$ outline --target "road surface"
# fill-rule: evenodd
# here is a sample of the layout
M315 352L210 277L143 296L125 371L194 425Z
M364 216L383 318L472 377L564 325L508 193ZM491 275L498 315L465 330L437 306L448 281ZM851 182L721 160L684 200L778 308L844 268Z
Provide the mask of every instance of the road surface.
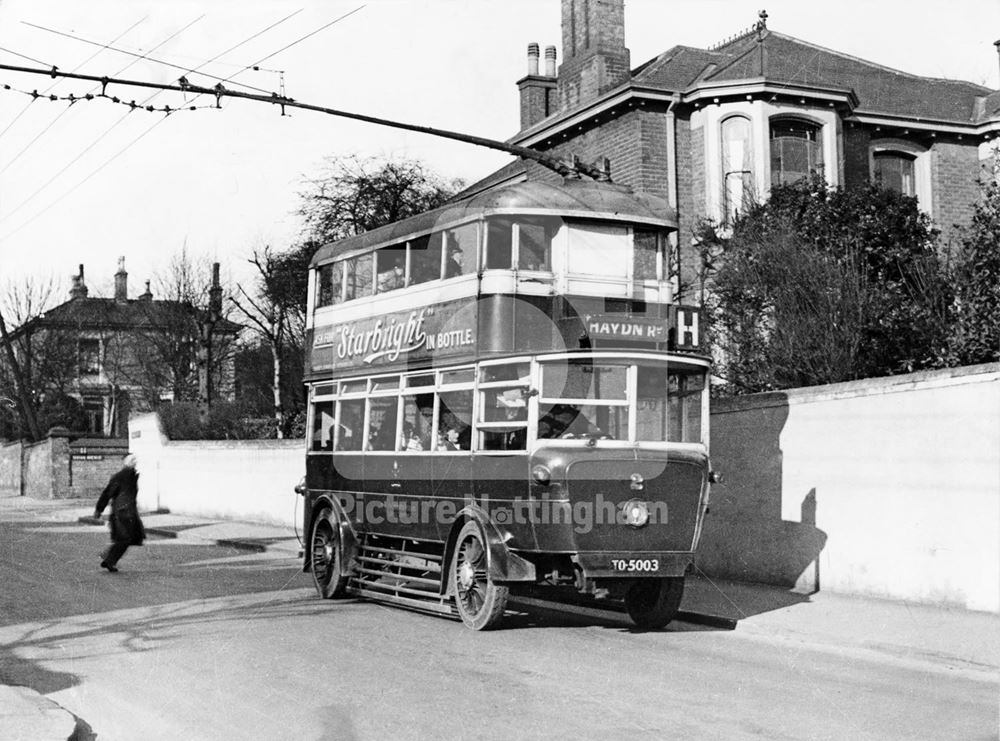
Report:
M452 620L364 602L318 600L295 558L154 539L126 554L117 575L98 569L98 553L107 541L106 529L3 515L0 534L0 683L33 686L85 721L93 739L421 739L425 738L584 739L995 739L998 683L992 672L834 645L794 641L756 631L725 631L676 622L663 632L635 633L625 621L534 609L510 614L503 630L476 634Z

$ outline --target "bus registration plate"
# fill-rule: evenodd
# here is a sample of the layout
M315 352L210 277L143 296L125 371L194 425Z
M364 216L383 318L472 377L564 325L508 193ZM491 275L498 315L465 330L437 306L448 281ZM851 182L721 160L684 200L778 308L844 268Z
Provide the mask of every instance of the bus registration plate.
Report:
M659 571L660 565L658 559L612 559L611 563L613 570L621 572L631 572L654 573Z

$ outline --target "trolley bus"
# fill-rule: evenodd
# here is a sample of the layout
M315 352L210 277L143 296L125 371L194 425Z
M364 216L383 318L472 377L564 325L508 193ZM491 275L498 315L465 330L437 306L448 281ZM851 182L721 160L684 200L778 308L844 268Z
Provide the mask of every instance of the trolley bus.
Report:
M309 402L303 524L307 540L304 565L323 599L350 595L454 615L474 630L493 627L502 619L509 595L548 589L621 600L638 627L659 629L677 614L710 498L708 359L701 347L699 308L672 304L667 236L677 227L665 203L615 184L567 178L560 182L523 181L496 187L435 210L319 248L310 265L306 374Z

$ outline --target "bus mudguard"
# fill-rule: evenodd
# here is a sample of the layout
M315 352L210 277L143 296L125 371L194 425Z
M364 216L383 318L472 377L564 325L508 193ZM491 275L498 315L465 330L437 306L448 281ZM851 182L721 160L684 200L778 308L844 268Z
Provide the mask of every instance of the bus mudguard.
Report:
M446 596L454 592L450 565L453 558L459 533L467 522L474 521L479 527L481 536L487 547L487 573L493 582L535 582L536 576L534 564L511 551L507 546L503 535L491 521L488 514L478 505L470 505L459 511L449 533L442 562L445 575L441 585L441 594Z
M341 562L348 565L353 563L358 551L358 540L350 519L345 512L338 498L324 495L316 500L312 508L308 526L304 534L304 538L309 538L316 519L323 510L327 508L332 510L331 518L335 521L340 536L339 541L341 548ZM303 571L308 573L311 569L311 544L307 542L304 549L304 558Z

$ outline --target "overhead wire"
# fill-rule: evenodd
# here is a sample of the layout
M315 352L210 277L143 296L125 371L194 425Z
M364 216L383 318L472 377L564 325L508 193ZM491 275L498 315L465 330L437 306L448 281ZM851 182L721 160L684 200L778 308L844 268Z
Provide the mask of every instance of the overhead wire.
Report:
M182 65L178 65L164 60L152 57L148 53L140 54L127 50L105 45L113 51L147 60L182 71L182 74L188 74L198 70L202 67L218 58L232 51L283 22L303 11L301 8L232 47L222 52L212 59L192 69ZM28 22L22 21L25 25L79 41L87 44L100 45L100 43L83 37L49 28ZM199 74L220 82L228 82L231 78L224 78L203 72ZM261 92L269 92L267 90L243 83L238 83L243 87ZM240 72L250 68L245 66Z
M48 187L51 183L80 159L96 145L115 128L123 122L129 115L126 113L109 127L62 168L54 175L10 212L0 218L0 223L6 221L24 206L32 200L43 190ZM220 57L225 55L269 30L286 21L295 15L299 13L302 9L296 11L273 23L230 48L221 52L211 59L194 68L184 68L186 73L192 73L215 61ZM203 19L206 15L203 14L172 34L144 55L140 55L137 60L132 61L121 70L124 71L141 59L148 58L152 61L157 62L161 61L147 56L191 27L195 23ZM71 101L71 105L62 111L50 125L37 136L14 158L15 160L57 121L63 115L73 106ZM163 91L158 91L145 99L141 105L144 106ZM13 160L1 170L0 168L0 173L7 169L13 162ZM120 51L109 45L104 45L109 48L115 51ZM62 35L69 35L56 31L52 31ZM95 43L82 39L78 39L90 43ZM133 103L132 107L133 111L136 107ZM240 72L245 71L246 67L240 70ZM39 26L39 28L51 31L51 29L45 29ZM30 26L36 24L26 24ZM159 63L170 64L164 62ZM138 140L137 138L133 143Z
M15 162L48 131L71 109L72 105L62 110L62 111L5 165L0 170L0 174L7 170ZM204 18L204 14L179 31L173 34L159 44L154 49L159 47L165 44L198 21ZM77 68L88 62L95 56L105 49L111 49L110 45L107 45L82 63ZM119 70L116 74L123 72L132 66L137 62L133 61ZM117 37L115 41L136 26L140 21L139 21ZM52 90L58 82L48 88L42 95Z
M12 231L0 236L0 240L9 238L19 232L49 210L85 184L93 177L132 146L147 135L157 126L165 121L168 116L163 116L165 117L156 122L109 159L103 163L67 191L39 211ZM286 21L301 11L301 9L279 20L247 38L234 46L218 54L198 67L186 71L195 73L202 67L213 62L220 57L232 51L259 36L269 30ZM304 36L279 50L283 51L313 35L319 31L329 27L366 6L363 5L358 8L330 22L313 32ZM259 65L260 62L272 57L278 52L266 56L254 64L243 68L235 73L229 78L222 80L228 82L234 76ZM7 216L0 218L0 224L10 218L10 213ZM149 100L163 91L159 91L148 98ZM35 192L28 200L35 197L38 191ZM17 206L19 208L24 205L27 201ZM105 136L102 134L98 141Z
M40 65L47 67L53 67L53 65L46 63L28 56L0 46L0 51L11 54L15 56L23 58Z
M367 5L362 5L322 26L276 51L266 56L259 60L252 66L256 66L270 58L294 46L308 38L358 12L363 9ZM252 67L248 67L244 69L249 69Z
M28 103L0 133L0 138L19 120L30 107L34 100ZM133 24L109 43L114 43L132 30L141 23L148 19L148 15ZM92 60L108 47L109 45L95 52L73 69L74 73ZM48 93L59 84L63 80L57 80L43 92L43 95Z
M116 127L124 121L128 114L126 113L103 132L57 172L13 209L0 219L0 223L10 218L34 198L57 178L85 155ZM38 134L9 162L0 171L0 175L5 171L64 115L72 108L72 103L57 115L55 119ZM173 33L150 50L154 51L189 29L196 23L205 18L204 13L177 31ZM121 69L123 71L136 64L138 60L134 60Z

